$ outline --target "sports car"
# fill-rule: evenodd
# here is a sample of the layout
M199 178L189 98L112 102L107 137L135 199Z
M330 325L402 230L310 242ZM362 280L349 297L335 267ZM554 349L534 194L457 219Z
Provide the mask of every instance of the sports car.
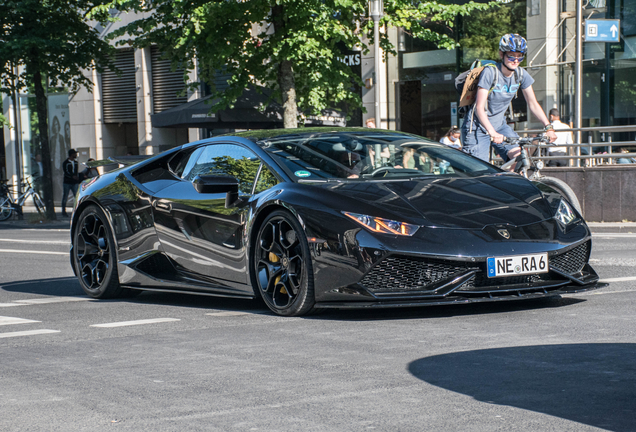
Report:
M417 306L525 299L560 295L595 289L604 285L588 262L592 245L591 232L582 217L564 197L550 187L504 171L453 148L406 133L375 129L347 128L250 131L193 142L82 182L71 221L71 265L85 293L96 299L131 295L146 290L260 299L275 313L284 316L298 316L327 308L361 308Z

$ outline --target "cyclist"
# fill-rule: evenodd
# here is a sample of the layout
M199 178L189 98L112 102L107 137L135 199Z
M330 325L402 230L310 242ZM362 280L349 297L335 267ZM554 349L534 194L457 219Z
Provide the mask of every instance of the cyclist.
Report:
M557 139L551 124L537 100L532 87L534 79L524 70L519 65L527 52L527 43L524 37L517 34L506 34L500 39L499 48L499 54L502 61L495 67L485 67L479 78L478 89L476 99L466 115L462 128L462 142L464 151L485 161L489 161L491 144L496 152L505 162L517 156L520 151L517 145L503 145L505 137L519 137L506 122L506 110L520 87L531 111L543 124L547 135L551 142Z

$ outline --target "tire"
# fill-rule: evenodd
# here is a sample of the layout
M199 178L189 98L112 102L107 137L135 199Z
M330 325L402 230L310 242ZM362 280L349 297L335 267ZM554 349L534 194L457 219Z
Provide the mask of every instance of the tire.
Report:
M252 255L251 266L251 277L256 295L261 297L267 306L275 313L282 316L301 316L314 311L315 298L314 291L313 270L307 240L303 229L295 217L285 210L277 210L266 217L259 229Z
M567 199L569 203L573 205L577 212L582 215L582 209L574 191L570 188L568 184L561 180L556 178L550 177L543 177L539 179L539 181L551 187L561 194L561 195Z
M88 296L99 299L115 298L121 296L122 290L118 280L117 261L114 238L106 216L102 209L95 205L90 205L82 211L75 226L72 236L72 261L81 286Z
M33 202L37 211L41 217L45 215L45 206L40 197L37 193L33 193Z
M11 202L8 196L4 195L5 196L0 197L0 221L3 221L9 219L13 212L13 208L11 204Z

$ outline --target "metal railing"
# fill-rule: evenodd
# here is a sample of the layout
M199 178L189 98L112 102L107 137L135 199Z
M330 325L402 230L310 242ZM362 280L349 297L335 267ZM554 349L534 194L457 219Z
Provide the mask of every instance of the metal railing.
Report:
M612 141L611 134L621 132L636 132L636 125L627 125L623 126L607 126L560 129L555 132L579 132L600 133L607 137L606 141L593 142L591 133L588 137L588 143L558 144L559 147L568 147L568 154L564 155L549 156L536 154L533 159L548 161L553 160L569 160L569 167L576 167L606 165L615 165L618 159L624 158L633 161L623 166L627 167L631 165L636 169L636 152L623 153L615 151L613 147L634 147L636 150L636 141ZM515 131L520 135L540 134L545 133L543 129ZM555 146L551 144L539 144L535 146L541 149L548 149ZM594 148L604 148L604 153L594 153ZM572 134L575 136L581 134Z

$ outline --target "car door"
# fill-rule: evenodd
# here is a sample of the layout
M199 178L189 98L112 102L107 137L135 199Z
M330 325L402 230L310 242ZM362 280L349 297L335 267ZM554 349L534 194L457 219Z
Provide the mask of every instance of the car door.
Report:
M230 282L244 284L249 284L244 232L248 207L244 204L252 193L255 179L261 164L260 159L249 149L240 145L228 143L220 143L201 147L190 154L187 163L180 162L176 173L182 180L159 192L155 197L153 204L155 215L155 223L160 241L165 253L177 263L181 271L223 285ZM226 193L198 193L192 182L200 175L223 175L236 177L239 181L239 203L226 207Z

